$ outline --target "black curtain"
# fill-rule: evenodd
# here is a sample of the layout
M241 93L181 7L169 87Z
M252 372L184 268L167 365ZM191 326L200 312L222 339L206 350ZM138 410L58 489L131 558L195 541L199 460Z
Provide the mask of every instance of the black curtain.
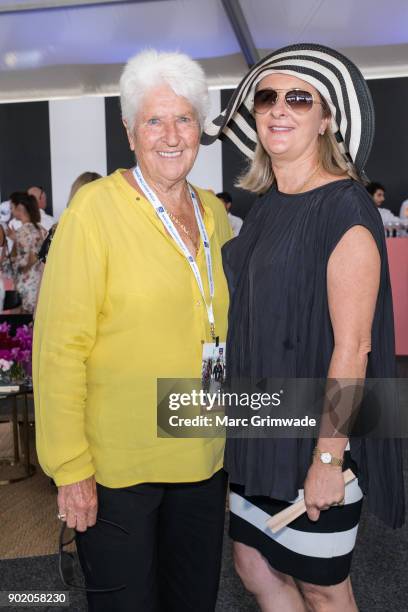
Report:
M47 195L47 212L52 214L51 156L50 151L49 108L48 102L39 102L0 104L0 179L1 199L6 200L13 191L23 191L34 185L39 185L44 189Z

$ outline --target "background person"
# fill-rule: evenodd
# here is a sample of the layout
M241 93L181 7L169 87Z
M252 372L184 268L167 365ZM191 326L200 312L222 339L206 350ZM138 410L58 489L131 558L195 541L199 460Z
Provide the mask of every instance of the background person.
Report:
M400 219L404 220L404 221L408 220L408 199L407 199L403 201L400 208Z
M385 200L385 187L381 183L377 182L370 182L366 187L367 190L371 195L374 202L378 208L382 206Z
M241 218L235 215L230 212L232 204L232 199L231 195L227 192L222 192L215 194L223 203L227 212L228 216L228 220L231 226L233 233L234 237L238 236L239 233L243 224L243 222Z
M239 237L223 247L223 258L231 293L227 350L230 379L333 378L337 380L395 377L393 314L384 230L374 207L359 179L373 141L374 115L370 93L360 72L345 56L321 45L301 44L277 50L253 67L234 92L227 109L208 127L209 137L232 134L235 144L252 159L238 185L260 196L249 213ZM350 581L349 572L364 492L371 510L393 527L401 526L405 509L400 440L328 437L321 435L319 439L227 438L225 464L231 485L230 522L236 569L264 612L320 612L357 612ZM302 493L308 513L274 535L264 523ZM350 466L359 477L345 488L342 470Z
M3 311L6 294L4 293L7 291L13 291L15 288L15 281L11 268L9 255L13 247L13 241L7 237L7 232L9 228L13 229L17 229L22 226L21 222L13 218L11 212L11 205L10 200L6 200L0 203L0 268L3 290L3 298L0 302L1 307L1 311ZM12 309L11 312L20 313L20 304L16 309ZM18 298L16 303L19 303Z
M101 175L95 172L89 171L85 171L78 176L73 183L71 187L70 193L67 205L68 207L70 202L74 196L81 187L102 177ZM58 223L55 223L50 229L42 245L38 255L39 259L45 265L48 254Z
M67 207L79 189L86 184L87 184L103 177L99 173L91 171L85 171L78 176L74 181L71 187Z
M57 228L59 223L55 223L50 229L38 253L38 258L41 262L40 273L40 280L38 286L37 302L38 301L38 297L41 286L41 282L44 268L48 255L49 250ZM77 177L72 185L67 206L68 206L73 197L80 188L86 184L103 177L101 175L95 172L87 171ZM36 315L36 308L33 314Z
M18 219L13 216L11 204L10 200L1 203L1 211L0 213L2 221L6 224L8 229L16 230L20 228L22 224ZM9 247L11 251L13 244L9 238Z
M6 247L6 242L7 240L5 231L3 225L0 224L0 252L1 254L0 259L2 262L4 255L4 251ZM5 284L2 276L0 273L0 312L3 311L4 305L5 293L6 289L5 288Z
M38 259L38 252L45 237L46 233L40 223L40 214L36 199L32 196L24 192L14 192L10 197L12 216L23 224L16 230L8 228L7 235L14 243L10 254L11 259L12 273L15 280L16 289L20 294L22 302L22 312L32 314L34 310L41 276L40 263Z
M201 378L203 342L212 342L215 334L222 342L226 337L228 292L219 249L231 236L226 214L216 198L207 191L189 187L186 178L196 158L208 104L208 92L203 70L184 54L147 51L129 61L120 80L122 117L139 166L90 183L79 190L60 220L44 272L35 325L33 359L38 454L42 466L59 487L58 502L60 516L77 531L77 545L88 588L112 588L112 592L88 593L89 609L116 612L166 610L209 612L214 610L219 580L225 506L226 475L223 471L223 441L219 439L170 439L157 437L156 406L157 378ZM209 282L211 271L215 288L212 292Z
M40 211L40 222L43 228L48 232L55 223L54 217L45 212L47 204L47 196L45 190L40 186L31 186L27 191L29 195L33 195L36 200Z
M383 207L385 200L385 187L381 184L377 182L370 182L366 187L367 191L371 196L374 202L377 207L382 219L384 225L388 223L394 223L399 221L398 217L393 214L391 210Z

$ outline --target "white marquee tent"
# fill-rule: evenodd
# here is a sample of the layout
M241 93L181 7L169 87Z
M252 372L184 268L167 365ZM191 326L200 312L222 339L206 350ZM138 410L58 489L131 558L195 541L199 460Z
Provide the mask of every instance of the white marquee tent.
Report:
M87 95L116 95L120 70L127 58L143 48L153 47L165 50L181 50L200 60L206 71L211 86L215 88L235 85L246 70L247 62L254 62L270 50L295 42L319 42L342 50L358 64L367 78L408 76L408 0L222 0L0 0L0 101L34 100Z

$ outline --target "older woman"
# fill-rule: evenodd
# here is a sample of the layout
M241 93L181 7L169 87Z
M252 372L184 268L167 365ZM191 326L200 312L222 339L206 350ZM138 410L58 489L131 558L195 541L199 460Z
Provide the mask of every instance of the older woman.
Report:
M239 237L224 247L225 267L232 291L227 348L230 376L255 380L267 378L329 378L341 381L394 376L394 346L392 304L383 228L377 211L359 179L373 140L373 110L369 91L360 72L347 58L328 48L306 44L279 49L252 68L237 89L225 113L208 128L207 143L223 133L252 159L248 172L240 180L240 186L260 195L248 216ZM231 535L234 541L236 568L247 588L254 593L263 612L304 612L308 610L331 612L351 612L357 609L348 577L364 491L371 509L394 528L403 522L403 490L399 441L332 437L322 434L319 439L228 439L225 463L231 483ZM289 505L303 490L308 513L274 534L265 524L267 519ZM350 466L359 478L345 487L342 471Z
M147 51L129 60L120 81L122 116L138 165L86 185L76 194L58 226L45 269L36 318L34 350L34 374L38 452L41 464L58 486L59 517L77 531L77 545L87 585L90 609L103 611L214 610L218 585L224 517L226 479L223 470L223 443L221 439L158 439L156 413L156 378L200 378L203 344L226 337L228 292L219 249L231 236L226 214L213 194L191 186L186 179L195 161L207 108L208 93L202 68L183 54Z

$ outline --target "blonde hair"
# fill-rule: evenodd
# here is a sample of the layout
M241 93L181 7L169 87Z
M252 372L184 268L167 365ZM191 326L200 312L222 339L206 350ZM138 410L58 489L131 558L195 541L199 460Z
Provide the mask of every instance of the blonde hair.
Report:
M70 196L69 194L68 205L75 194L82 186L86 184L94 181L103 177L99 174L95 172L87 171L77 177L73 183L71 187Z
M259 140L258 139L253 160L251 160L247 169L238 179L235 186L257 194L263 194L271 187L274 182L275 178L270 158ZM319 139L318 143L319 147L319 161L322 168L331 174L341 176L346 174L355 180L361 180L356 170L351 162L347 163L338 148L335 136L329 126L323 135L319 135ZM322 103L323 118L327 118L331 117L331 112L329 106L322 96L319 93Z

